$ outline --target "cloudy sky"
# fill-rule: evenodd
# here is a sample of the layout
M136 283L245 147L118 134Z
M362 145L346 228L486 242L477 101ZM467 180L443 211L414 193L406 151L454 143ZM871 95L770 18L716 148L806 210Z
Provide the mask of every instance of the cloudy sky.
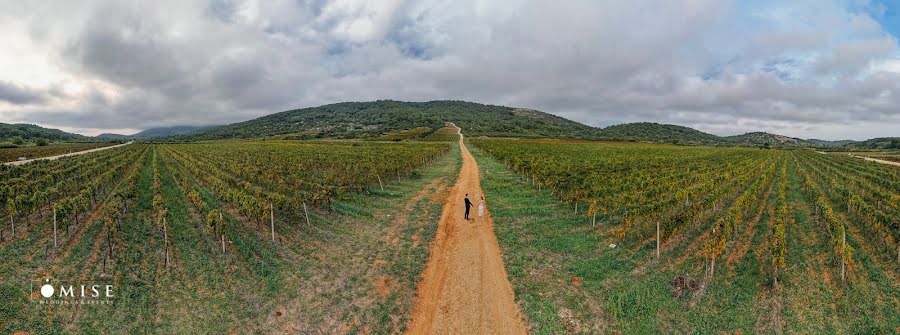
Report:
M290 109L336 102L387 99L417 101L457 99L538 109L597 126L636 121L651 121L680 124L722 135L764 130L803 138L854 139L900 135L900 0L790 1L779 0L585 1L467 0L426 1L220 0L192 1L34 1L0 0L0 122L28 122L92 135L107 131L127 133L154 126L223 124Z

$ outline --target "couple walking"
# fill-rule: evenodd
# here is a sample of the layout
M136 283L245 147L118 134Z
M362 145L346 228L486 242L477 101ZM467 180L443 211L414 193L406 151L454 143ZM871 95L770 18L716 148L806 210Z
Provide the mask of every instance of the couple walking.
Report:
M473 204L466 193L464 201L465 205L465 219L467 220L471 219L469 217L470 208L474 205ZM479 222L483 222L483 219L485 207L483 195L478 204L478 212Z

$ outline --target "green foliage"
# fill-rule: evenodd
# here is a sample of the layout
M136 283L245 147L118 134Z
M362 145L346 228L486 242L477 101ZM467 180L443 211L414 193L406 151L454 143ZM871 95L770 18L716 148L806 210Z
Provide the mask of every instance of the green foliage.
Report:
M46 146L50 143L45 139L43 138L39 138L34 141L34 143L38 146Z
M9 141L15 145L24 145L25 143L24 139L20 136L13 136Z
M206 221L208 228L212 229L217 235L221 235L225 233L225 222L223 219L223 211L220 209L213 209L208 213L206 217Z

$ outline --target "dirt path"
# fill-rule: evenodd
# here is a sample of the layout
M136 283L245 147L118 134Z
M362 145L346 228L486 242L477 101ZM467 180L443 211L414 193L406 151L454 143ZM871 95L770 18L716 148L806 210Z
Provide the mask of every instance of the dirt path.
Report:
M463 200L467 192L475 206L482 195L478 165L463 143L463 137L460 132L459 144L463 158L463 163L456 185L452 188L445 204L423 277L417 286L416 299L408 329L408 334L526 334L526 328L519 309L514 300L514 294L506 274L499 246L493 231L493 224L486 206L484 223L464 220L464 210ZM470 212L470 217L477 218L477 207Z
M897 166L900 166L900 162L896 162L885 160L867 157L863 156L858 156L850 154L852 155L849 156L865 159L863 160L871 161L879 163Z
M3 165L15 166L22 165L30 163L34 161L43 160L53 160L65 157L74 156L88 153L121 147L127 145L131 144L135 141L130 141L122 144L104 147L81 151L58 155L31 159L19 161L15 161L3 163Z

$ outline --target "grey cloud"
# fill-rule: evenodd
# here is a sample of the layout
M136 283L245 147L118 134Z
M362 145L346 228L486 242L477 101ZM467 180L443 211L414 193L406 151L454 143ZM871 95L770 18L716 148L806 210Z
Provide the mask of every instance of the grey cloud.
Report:
M48 97L48 92L27 88L16 84L0 80L0 101L5 101L12 104L19 105L35 104L47 101Z
M155 36L155 32L145 27L122 27L92 26L81 35L67 51L67 56L85 71L119 85L130 87L134 86L149 88L161 86L175 80L180 80L188 73L172 50L179 47Z

